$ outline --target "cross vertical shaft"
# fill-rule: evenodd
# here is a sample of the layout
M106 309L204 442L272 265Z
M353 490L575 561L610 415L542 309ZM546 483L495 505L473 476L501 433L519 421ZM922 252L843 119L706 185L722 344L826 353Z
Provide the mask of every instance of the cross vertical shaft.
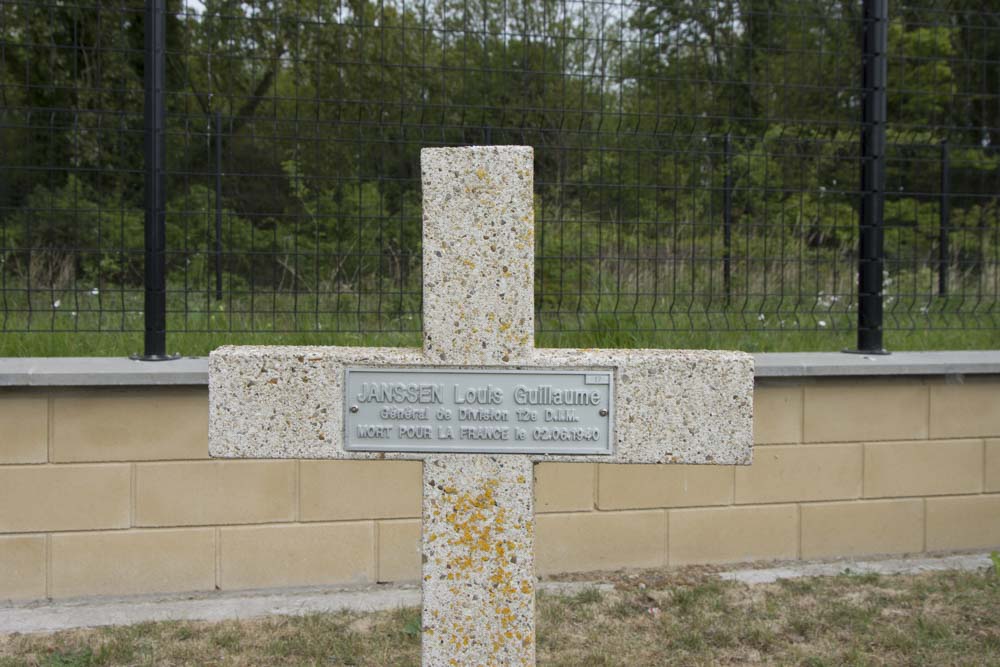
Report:
M423 470L423 573L422 653L424 666L455 665L534 665L534 532L532 463L527 456L450 455L426 459Z
M429 363L500 366L530 359L534 348L534 258L533 151L530 147L473 147L465 148L424 149L421 154L423 201L423 349Z
M480 147L422 150L424 355L429 362L473 366L500 366L529 361L534 349L533 277L534 273L533 149ZM444 455L425 458L423 473L422 547L423 559L423 664L427 667L488 664L534 665L533 472L529 456Z

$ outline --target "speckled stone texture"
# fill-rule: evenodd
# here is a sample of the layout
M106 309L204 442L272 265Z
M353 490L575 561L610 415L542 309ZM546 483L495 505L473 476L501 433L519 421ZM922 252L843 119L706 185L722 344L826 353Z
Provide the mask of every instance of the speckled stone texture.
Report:
M535 656L534 607L532 462L525 456L431 455L424 462L423 529L423 576L422 649L424 665L533 665Z
M495 365L523 360L533 349L534 321L534 282L533 148L504 145L498 147L437 148L421 150L423 201L423 310L424 348L428 361L439 363Z
M746 464L751 463L753 363L749 354L721 351L609 350L535 349L529 363L507 364L506 368L611 368L615 377L615 452L609 457L531 455L533 461L598 461L612 463L691 463ZM428 454L347 452L343 448L343 375L346 366L388 366L435 367L418 349L333 347L262 347L240 346L220 348L211 354L209 367L210 411L209 442L213 457L283 458L424 459Z
M624 463L751 464L754 361L750 355L738 352L691 350L667 350L538 349L532 359L538 366L558 368L614 368L615 387L615 451L611 457L551 456L533 458L537 461L594 461Z

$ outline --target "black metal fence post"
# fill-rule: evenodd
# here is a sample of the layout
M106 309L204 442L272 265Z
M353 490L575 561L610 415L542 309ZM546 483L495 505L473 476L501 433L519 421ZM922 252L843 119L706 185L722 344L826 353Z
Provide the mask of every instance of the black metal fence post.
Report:
M723 266L725 298L726 305L730 305L731 293L731 246L732 224L732 189L733 185L732 172L732 151L731 134L726 132L724 143L724 154L725 166L723 216L724 228L724 247Z
M883 339L883 218L885 194L885 165L887 109L886 102L888 29L888 15L887 0L863 0L863 39L861 157L861 201L859 213L858 322L856 352L884 354Z
M944 296L948 293L949 245L950 219L950 157L948 141L944 139L941 143L941 178L939 212L939 257L938 261L939 267L939 295Z
M145 8L144 63L144 164L145 172L144 205L145 245L144 352L140 359L150 361L168 360L173 358L166 353L166 272L165 215L166 211L165 146L165 82L166 0L146 0Z
M216 112L214 119L216 164L215 193L215 267L216 299L220 301L223 297L222 284L222 129L221 112Z

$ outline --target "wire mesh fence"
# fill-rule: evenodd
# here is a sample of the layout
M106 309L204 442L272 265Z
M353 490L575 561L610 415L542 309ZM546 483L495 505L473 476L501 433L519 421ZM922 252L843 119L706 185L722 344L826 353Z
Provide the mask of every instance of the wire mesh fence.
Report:
M536 154L536 326L539 332L762 332L851 332L858 326L858 262L862 117L863 14L861 2L768 0L661 1L539 0L335 1L331 0L167 0L165 34L166 331L173 332L322 332L417 332L421 323L419 148L433 145L528 144ZM141 331L144 326L144 72L146 8L140 0L2 0L0 9L0 331ZM882 276L886 332L915 329L1000 331L1000 154L1000 14L970 1L911 1L890 6Z

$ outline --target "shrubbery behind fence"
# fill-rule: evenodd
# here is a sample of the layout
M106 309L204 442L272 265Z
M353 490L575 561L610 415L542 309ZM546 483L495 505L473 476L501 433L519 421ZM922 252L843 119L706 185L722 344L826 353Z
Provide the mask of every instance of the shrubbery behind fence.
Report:
M427 145L528 144L536 154L536 307L539 332L844 331L858 327L859 212L864 198L862 135L867 130L864 62L886 63L884 212L879 219L884 329L1000 329L1000 14L969 1L893 3L889 8L884 61L865 38L873 24L859 1L744 0L631 2L502 0L401 2L306 0L166 0L163 18L163 171L166 331L419 332L421 311L419 149ZM149 75L148 11L139 0L4 0L0 10L0 331L131 331L146 327L145 221Z

